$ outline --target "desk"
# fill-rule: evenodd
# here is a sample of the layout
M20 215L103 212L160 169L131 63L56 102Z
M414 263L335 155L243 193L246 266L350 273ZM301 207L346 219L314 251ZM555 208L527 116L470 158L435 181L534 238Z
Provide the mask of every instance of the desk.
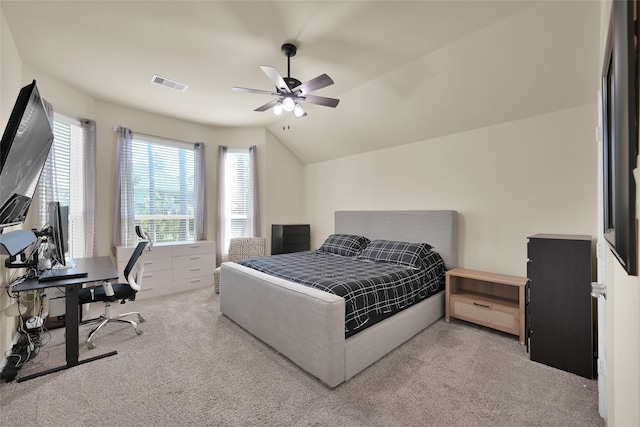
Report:
M39 282L37 278L29 279L9 289L15 293L38 290L53 287L64 287L66 291L65 304L66 311L65 316L65 337L66 365L50 369L42 372L19 378L18 382L24 381L44 375L117 354L116 350L114 351L79 361L79 312L78 293L81 285L86 283L116 280L119 276L109 256L89 258L79 258L71 261L77 264L70 272L74 271L87 273L86 277Z

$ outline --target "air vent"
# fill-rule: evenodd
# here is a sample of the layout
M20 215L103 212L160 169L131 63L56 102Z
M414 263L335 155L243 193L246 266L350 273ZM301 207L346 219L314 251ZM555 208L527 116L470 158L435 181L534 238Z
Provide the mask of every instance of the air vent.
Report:
M151 81L152 83L167 87L178 91L183 92L187 90L188 86L182 83L169 79L156 75L154 75Z

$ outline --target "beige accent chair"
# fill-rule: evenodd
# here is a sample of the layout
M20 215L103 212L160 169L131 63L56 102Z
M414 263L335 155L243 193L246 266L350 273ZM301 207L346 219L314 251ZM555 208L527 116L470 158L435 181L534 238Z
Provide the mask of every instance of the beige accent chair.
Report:
M249 258L261 256L264 256L266 252L266 239L261 237L244 237L240 238L232 238L230 241L228 259L229 262L237 262ZM214 283L215 293L218 294L220 289L220 266L214 270Z

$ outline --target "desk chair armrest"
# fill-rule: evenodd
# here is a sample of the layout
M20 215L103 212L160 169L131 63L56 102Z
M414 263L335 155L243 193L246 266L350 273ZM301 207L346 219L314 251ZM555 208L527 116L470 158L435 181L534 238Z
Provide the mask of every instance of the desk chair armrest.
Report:
M127 281L130 287L137 292L140 291L141 287L139 283L137 282L141 282L144 272L144 265L141 263L139 268L137 270L137 274L130 274Z

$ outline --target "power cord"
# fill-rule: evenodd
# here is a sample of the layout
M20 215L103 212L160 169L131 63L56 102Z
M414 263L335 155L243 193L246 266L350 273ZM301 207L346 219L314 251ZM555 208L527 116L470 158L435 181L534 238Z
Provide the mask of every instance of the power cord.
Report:
M32 293L28 293L28 298L24 298L22 294L16 296L9 293L10 298L18 300L18 315L19 321L17 331L18 335L18 339L16 343L9 351L5 352L6 364L0 374L0 378L8 381L12 381L25 364L34 359L40 354L40 351L45 344L51 341L51 335L45 325L42 317L44 308L44 294L39 291ZM22 308L19 303L21 300L33 303L37 303L37 311L28 315L26 312L22 312ZM28 326L29 320L35 318L40 319L30 329Z

